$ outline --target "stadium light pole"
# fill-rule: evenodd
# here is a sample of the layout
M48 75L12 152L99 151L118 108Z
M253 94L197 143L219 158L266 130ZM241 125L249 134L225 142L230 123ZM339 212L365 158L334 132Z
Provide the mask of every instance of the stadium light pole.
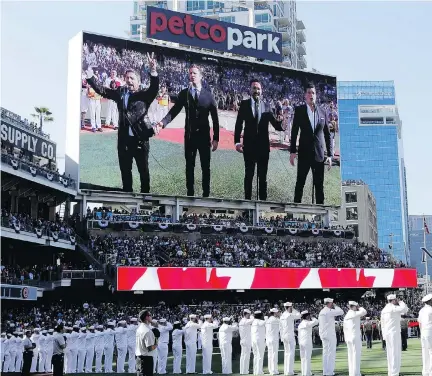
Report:
M422 253L422 260L425 264L426 285L426 294L428 294L428 289L429 291L428 285L429 283L428 278L429 280L428 267L428 256L431 257L431 255L425 246L423 247L421 247Z

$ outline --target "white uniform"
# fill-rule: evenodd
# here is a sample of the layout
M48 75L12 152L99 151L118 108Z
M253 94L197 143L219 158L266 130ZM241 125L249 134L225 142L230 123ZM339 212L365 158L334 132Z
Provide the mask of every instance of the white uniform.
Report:
M24 339L20 337L17 337L15 341L16 341L16 349L17 347L15 366L15 372L21 372L22 365L23 361L24 343Z
M183 330L178 329L174 329L174 330L172 334L172 350L174 359L173 360L173 374L180 374L181 372L182 349L182 346Z
M70 351L69 356L70 360L68 360L67 365L68 363L68 368L67 373L76 373L77 367L78 344L78 342L79 332L74 331L69 334L67 345Z
M383 338L386 342L386 346L388 369L388 376L398 376L400 372L401 360L401 328L400 323L402 315L408 312L408 308L404 302L400 301L398 306L391 303L388 303L381 312L381 322Z
M279 344L280 324L280 320L274 316L270 316L266 322L266 342L268 349L268 370L270 375L275 375L279 374L278 367L278 356Z
M294 375L294 370L295 348L296 344L294 331L295 321L300 319L301 317L300 313L293 309L292 312L285 311L280 318L280 333L284 346L284 375Z
M244 317L240 320L239 325L240 343L241 347L240 366L240 374L244 375L249 374L250 358L252 346L251 337L251 326L254 319L250 318L248 319Z
M53 333L48 333L46 339L47 353L45 365L45 372L52 372L52 360L54 345L54 337Z
M114 127L115 128L119 127L118 126L119 115L117 103L116 102L112 100L108 100L107 112L106 114L105 125L106 125L110 126L111 120ZM113 79L111 77L107 77L104 83L104 87L111 88L111 81L119 81L118 77Z
M78 355L77 368L77 373L84 373L84 368L86 352L86 340L87 334L83 332L80 332L78 337L77 344Z
M37 360L38 362L40 348L39 341L41 335L38 333L33 333L31 337L30 336L30 341L31 341L37 346L33 349L33 353L32 364L30 368L30 373L36 373L37 371Z
M361 376L360 367L361 362L362 342L362 335L361 331L360 324L361 317L365 316L367 312L364 308L360 307L358 311L351 310L345 315L343 324L344 338L347 345L348 353L348 358L349 376Z
M313 327L319 324L318 319L312 319L311 321L307 320L302 320L298 327L298 340L300 349L301 369L301 376L311 376L311 359L313 347L312 338L312 333Z
M173 328L172 323L166 323L166 325L159 325L160 337L158 342L158 346L157 350L158 354L158 374L166 374L166 369L168 353L169 333Z
M263 375L263 365L265 349L266 332L265 321L258 319L254 319L251 328L251 339L253 355L253 375Z
M0 360L0 370L1 372L3 370L3 366L5 358L5 349L6 345L5 344L7 340L5 336L4 337L2 336L0 340Z
M105 339L105 335L103 331L98 330L95 334L95 372L98 373L102 373L102 356L104 351Z
M337 343L335 325L335 317L343 315L343 311L340 307L334 306L334 308L332 309L325 307L320 311L318 321L319 319L319 334L322 341L323 351L323 376L333 376L334 372L336 356L336 351Z
M232 374L232 339L234 331L238 331L238 327L235 325L230 325L226 323L223 323L219 330L219 345L221 353L222 365L222 374Z
M93 362L95 350L95 341L96 337L95 333L89 332L88 332L86 336L86 345L85 368L85 372L88 373L92 373L93 371Z
M17 348L18 344L17 341L17 337L13 336L9 339L10 364L9 362L8 372L15 372L15 366L17 354Z
M105 330L105 334L104 338L105 342L104 347L104 367L105 373L111 373L113 372L112 367L113 358L114 346L114 337L115 333L113 329L109 328Z
M184 328L184 336L186 348L186 373L195 373L196 365L197 341L197 332L201 325L200 323L196 323L191 321L189 321Z
M423 365L422 376L432 376L432 306L426 305L420 310L418 320L421 331L421 337L422 353Z
M68 373L70 357L70 352L69 343L70 333L64 333L63 336L66 337L65 344L66 342L66 346L64 349L64 373ZM34 361L34 358L33 359Z
M11 360L10 353L10 338L6 338L2 345L3 347L4 363L3 361L2 367L0 370L1 371L5 373L9 371L8 370L10 365L10 358Z
M211 374L212 372L211 368L212 368L213 341L213 332L218 326L217 322L211 323L207 321L202 324L201 328L202 354L202 369L203 367L202 374Z
M138 325L131 324L127 326L127 330L128 352L128 373L135 373L136 371L135 349L136 347L136 333L138 326Z
M117 327L115 330L115 339L117 350L117 373L124 373L124 368L127 351L128 343L127 333L127 329L123 327Z

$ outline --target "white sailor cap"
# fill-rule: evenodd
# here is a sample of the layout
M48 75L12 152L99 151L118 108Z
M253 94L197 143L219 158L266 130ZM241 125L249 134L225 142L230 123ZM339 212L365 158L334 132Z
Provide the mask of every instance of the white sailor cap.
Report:
M13 336L11 335L13 334L7 333L7 337L9 337L9 338Z
M80 332L83 332L87 330L87 328L86 327L82 327L80 330L82 331Z
M164 318L160 318L162 319L159 319L160 324L161 323L165 323L167 320Z
M79 326L77 325L73 325L73 329L79 329Z
M190 313L189 318L193 319L197 317L197 315L195 314L191 314Z
M397 299L396 295L395 294L391 294L387 296L387 299L388 301Z
M291 302L286 302L282 305L284 305L284 307L292 307L293 303Z
M80 321L76 321L75 324L76 325L80 325L81 322Z
M430 294L426 295L426 296L422 298L422 302L424 302L424 303L429 301L432 300L432 294Z
M348 304L350 306L358 306L358 303L354 301L349 301Z
M54 329L49 329L48 331L49 333L53 333L54 331Z
M16 324L12 323L10 325L11 328L15 327L15 325Z
M260 310L258 310L254 312L254 315L258 315L262 313Z
M16 335L18 334L18 331L14 331L13 334Z
M47 333L47 330L41 330L43 331L40 333L45 334Z
M117 323L120 325L125 325L126 323L126 321L124 320L122 320Z
M97 329L103 329L103 325L97 325Z
M137 322L137 318L131 318L130 321L133 322Z
M276 313L280 311L276 308L274 308L270 309L271 314L272 313Z
M4 332L0 334L2 335L0 336L6 336L6 333Z
M231 321L232 320L228 317L224 317L222 320L222 321L227 322Z
M324 303L333 303L334 300L331 298L325 298L324 301Z
M249 314L251 314L251 311L248 309L244 309L243 312Z
M364 319L369 320L370 320L370 317L367 317Z
M205 316L204 314L204 319L209 319L213 316L210 314L206 314Z
M89 330L93 330L96 328L94 326L90 326L89 329Z
M177 324L181 324L181 322L180 321L176 321L172 324L176 325Z
M159 322L155 319L153 319L150 321L154 324L157 324Z
M35 332L39 332L41 329L37 327L32 330Z
M107 323L107 326L115 326L115 323L112 321L111 321Z
M305 315L309 313L307 310L305 310L301 312L301 315Z

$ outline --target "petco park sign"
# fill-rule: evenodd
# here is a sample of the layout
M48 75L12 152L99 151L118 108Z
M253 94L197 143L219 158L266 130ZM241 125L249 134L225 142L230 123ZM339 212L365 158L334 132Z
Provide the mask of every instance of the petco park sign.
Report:
M244 55L267 60L282 61L282 49L281 34L243 26L233 24L210 19L152 7L147 7L147 37L167 41L203 48Z

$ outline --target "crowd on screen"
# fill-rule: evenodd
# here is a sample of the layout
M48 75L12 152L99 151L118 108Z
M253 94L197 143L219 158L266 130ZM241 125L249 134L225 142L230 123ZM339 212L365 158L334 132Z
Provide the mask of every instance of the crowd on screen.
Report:
M208 236L195 241L190 241L180 237L140 236L136 237L124 236L116 237L111 235L90 237L89 246L100 260L115 265L176 266L187 267L348 267L383 268L406 267L403 263L394 260L387 254L378 248L361 243L343 241L339 242L322 241L312 242L304 242L293 240L289 242L275 238L253 238L230 236Z
M72 227L67 223L61 219L57 213L55 220L51 221L40 217L36 218L32 218L28 213L13 213L8 211L6 208L1 209L2 225L6 225L13 229L18 224L20 231L23 231L35 233L37 229L38 230L42 230L42 232L56 232L60 234L69 235L73 235L74 231Z
M280 111L285 117L285 121L290 122L292 119L294 107L303 103L304 99L304 83L298 78L256 70L238 68L238 66L223 64L213 59L198 62L203 72L204 84L208 86L212 92L219 109L227 111L237 111L241 100L249 96L250 79L258 77L262 83L264 100L276 111ZM83 45L82 61L84 70L91 67L97 70L99 82L106 82L112 70L116 71L119 82L124 82L123 76L127 69L133 69L140 73L143 86L147 86L149 82L148 74L149 70L144 54L130 49L122 49L90 42ZM181 58L167 55L157 56L158 64L158 71L161 87L166 87L170 97L176 97L180 91L188 85L188 69L195 56L183 51ZM337 100L335 87L323 80L316 82L318 103L326 110L333 134L338 131ZM150 117L159 116L149 112ZM161 121L154 117L153 121Z

